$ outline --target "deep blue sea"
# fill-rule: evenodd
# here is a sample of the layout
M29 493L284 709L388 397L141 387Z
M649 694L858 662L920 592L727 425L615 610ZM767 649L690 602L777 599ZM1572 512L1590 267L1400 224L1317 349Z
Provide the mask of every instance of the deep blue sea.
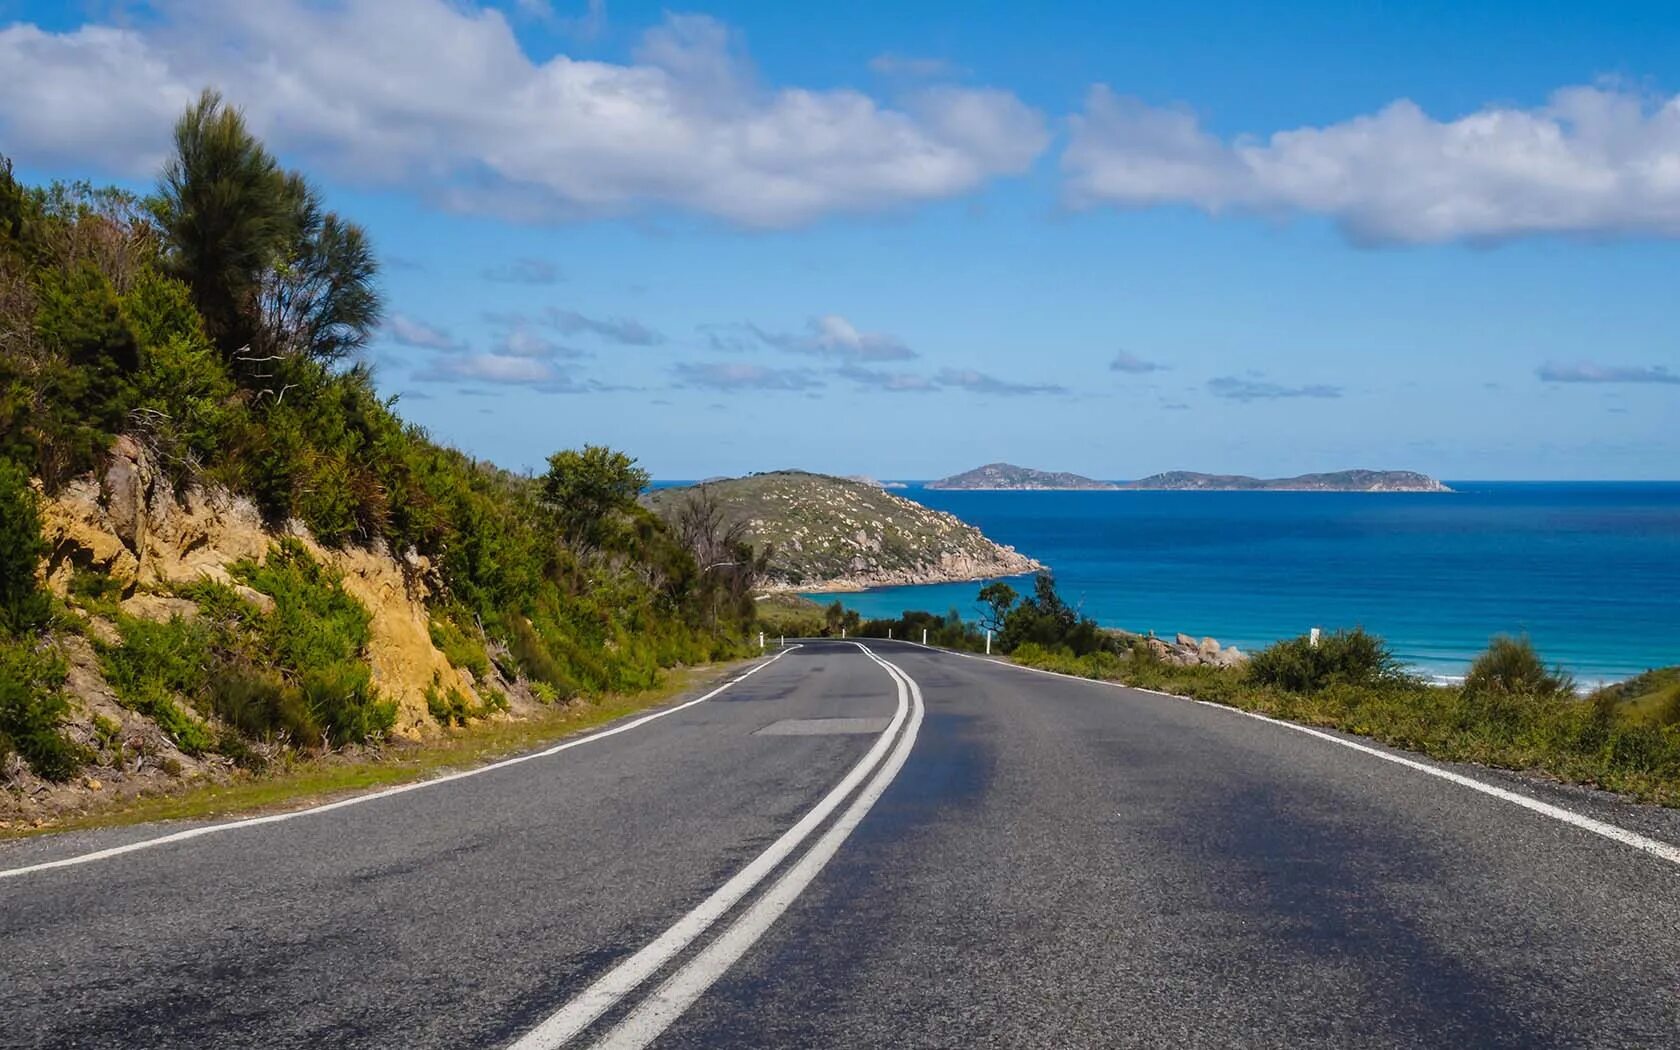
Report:
M1589 682L1622 678L1654 666L1680 664L1680 483L1563 483L1451 482L1453 494L1088 492L981 492L899 489L894 492L954 514L1052 567L1063 595L1106 626L1210 636L1249 649L1310 629L1361 625L1386 637L1403 661L1436 675L1461 675L1472 657L1497 633L1527 633L1544 656ZM867 617L915 609L975 611L976 583L881 589L838 596Z

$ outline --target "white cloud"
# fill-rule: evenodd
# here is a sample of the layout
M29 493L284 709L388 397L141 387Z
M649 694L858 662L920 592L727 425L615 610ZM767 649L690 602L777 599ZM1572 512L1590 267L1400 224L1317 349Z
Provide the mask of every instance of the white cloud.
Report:
M612 342L636 346L654 346L665 342L665 335L635 320L624 318L593 318L574 311L550 307L539 316L540 321L567 335L590 334Z
M465 349L465 343L455 338L446 329L400 314L392 314L384 326L384 333L391 342L407 347L444 352L455 352Z
M821 379L805 369L778 369L746 362L684 362L673 366L672 372L680 386L718 390L771 390L798 391L819 388L825 385Z
M1109 367L1112 371L1131 374L1145 374L1165 370L1168 366L1160 363L1143 359L1129 352L1123 350L1118 352Z
M1534 109L1491 106L1453 120L1436 120L1407 99L1344 122L1225 141L1205 131L1190 111L1154 107L1099 86L1090 91L1083 114L1071 118L1071 139L1062 159L1070 201L1077 206L1111 205L1128 209L1183 203L1215 214L1228 211L1329 216L1357 241L1372 243L1425 243L1458 240L1489 241L1544 233L1680 236L1680 97L1656 98L1613 85L1565 87Z
M557 358L579 358L588 356L584 351L562 345L546 339L521 326L515 326L500 337L495 345L495 354L509 357L546 360Z
M416 380L426 382L475 381L511 385L537 385L557 382L562 378L561 373L549 362L532 358L490 353L443 357L437 358L430 367L414 376Z
M764 344L783 351L858 361L904 360L916 357L916 353L896 337L887 334L863 332L845 318L835 313L809 319L804 333L771 332L751 324L740 326L708 326L705 330L714 349L739 348L742 343L741 333L748 333Z
M576 60L561 54L538 62L524 51L501 11L438 0L273 0L263 3L175 0L160 5L159 17L122 28L94 25L54 34L23 23L0 30L0 60L8 85L0 95L0 141L25 164L91 164L126 175L150 175L166 147L170 122L202 85L213 84L246 110L259 133L288 156L354 180L412 186L453 207L533 219L588 217L672 208L757 227L792 226L838 212L867 212L963 194L992 178L1024 171L1049 142L1043 117L1006 92L941 88L912 92L898 109L851 89L772 88L762 84L725 26L702 16L673 16L646 34L631 64Z
M922 393L935 391L939 388L934 381L925 376L914 373L871 369L850 362L836 369L836 374L857 384L861 387L888 392L907 392Z
M940 386L964 389L978 393L1007 396L1023 396L1043 394L1068 394L1067 388L1057 384L1033 384L1005 380L971 369L946 368L940 371L935 379Z
M1206 384L1208 391L1217 397L1242 402L1301 398L1334 399L1342 397L1342 389L1336 385L1314 384L1290 386L1255 378L1225 376L1211 379Z
M1647 384L1680 384L1680 375L1664 366L1626 366L1606 365L1589 362L1567 363L1552 362L1544 365L1536 371L1538 376L1543 382L1564 383L1624 383Z

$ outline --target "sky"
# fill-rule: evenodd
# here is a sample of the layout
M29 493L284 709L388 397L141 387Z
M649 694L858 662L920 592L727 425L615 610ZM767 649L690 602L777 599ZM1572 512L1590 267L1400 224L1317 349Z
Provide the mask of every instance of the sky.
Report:
M298 0L48 4L0 0L0 149L29 181L79 177L148 189L167 153L171 121L204 86L220 89L287 165L305 171L379 247L388 318L365 352L382 391L440 440L514 469L537 468L552 450L592 443L624 448L659 478L694 478L790 467L891 479L939 477L994 460L1120 479L1176 468L1273 476L1356 467L1421 470L1448 479L1672 479L1680 476L1680 352L1674 309L1680 271L1680 5L1653 2L1075 3L713 3L691 9L611 0Z

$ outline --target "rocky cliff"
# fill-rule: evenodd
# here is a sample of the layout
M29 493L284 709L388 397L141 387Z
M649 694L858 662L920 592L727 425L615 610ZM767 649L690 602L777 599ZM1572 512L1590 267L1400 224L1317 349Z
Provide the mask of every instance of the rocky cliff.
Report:
M241 560L261 561L281 535L267 529L250 501L195 487L177 495L152 466L136 441L119 438L102 473L78 478L42 502L43 536L50 548L43 570L49 588L63 596L77 570L93 570L108 576L121 591L124 612L163 619L191 604L157 593L204 578L235 585L228 568ZM473 681L453 667L431 641L426 603L431 567L419 556L400 559L379 548L324 549L296 524L284 533L298 538L316 559L342 573L342 585L371 615L371 637L366 653L379 694L398 703L397 734L414 737L436 727L427 710L425 692L436 680L455 685L476 701ZM248 599L260 603L265 598L248 588L239 588Z

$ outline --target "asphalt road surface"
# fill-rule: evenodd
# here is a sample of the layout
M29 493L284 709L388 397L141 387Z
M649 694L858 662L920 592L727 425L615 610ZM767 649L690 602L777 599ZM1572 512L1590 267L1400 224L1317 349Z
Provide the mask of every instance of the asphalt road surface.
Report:
M792 648L724 688L555 751L441 783L279 820L208 828L157 826L0 844L0 1047L497 1047L1679 1046L1680 1033L1680 825L1672 814L1478 771L1424 768L1229 710L899 644L823 642Z

